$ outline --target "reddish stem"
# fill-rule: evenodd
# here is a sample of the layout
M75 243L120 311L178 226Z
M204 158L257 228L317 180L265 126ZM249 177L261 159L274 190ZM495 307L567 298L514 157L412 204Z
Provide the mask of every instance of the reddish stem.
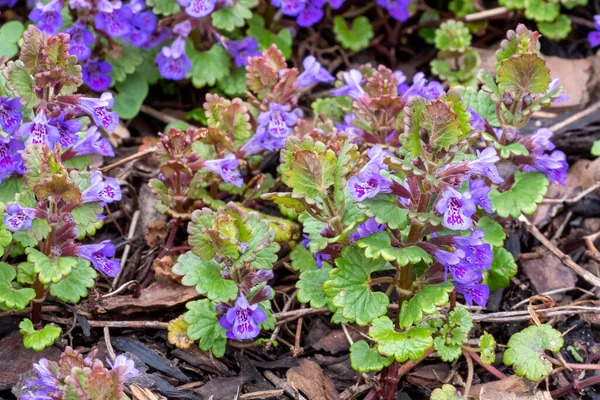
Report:
M483 363L480 357L477 353L472 352L468 352L472 359L475 361L488 372L496 377L501 380L506 378L506 376L492 365L487 365Z
M566 395L574 391L578 391L586 387L595 385L600 384L600 376L593 376L593 377L585 379L579 382L575 381L572 385L563 387L551 392L551 398L561 398Z

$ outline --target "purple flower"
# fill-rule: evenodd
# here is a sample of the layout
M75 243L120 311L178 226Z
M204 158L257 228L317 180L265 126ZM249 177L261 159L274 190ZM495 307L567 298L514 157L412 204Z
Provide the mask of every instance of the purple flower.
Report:
M309 1L306 6L297 17L296 21L299 26L304 27L309 27L320 21L323 17L324 13L322 7L317 7L312 4L311 5Z
M465 196L451 187L447 187L442 194L436 205L436 208L439 213L443 214L443 225L447 228L454 230L465 230L470 228L474 225L471 216L476 212L476 207L469 195Z
M39 377L36 381L27 381L26 387L34 387L38 389L34 392L30 392L26 393L19 398L22 400L51 400L55 398L51 395L57 395L59 391L58 385L59 383L50 370L50 361L45 358L41 358L38 362L33 364L33 367Z
M9 230L14 232L22 230L28 230L31 228L33 220L36 218L36 209L23 207L16 203L13 203L8 205L6 210L6 214L3 219L4 224Z
M469 306L473 306L473 302L477 303L480 307L485 307L490 291L488 286L484 284L473 284L475 283L463 284L455 281L454 285L457 292L462 293L464 297L466 302Z
M84 245L80 245L77 247L78 251L78 255L82 258L91 262L96 270L100 271L111 277L117 276L121 268L120 260L110 258L114 257L115 251L115 246L111 244L109 240L106 240L98 244Z
M86 137L81 140L72 147L73 151L79 155L95 154L96 153L108 157L114 157L115 155L113 148L109 141L105 138L101 138L101 134L95 126L92 126L87 130Z
M461 258L464 254L460 251L455 251L454 253L441 249L436 248L433 252L433 255L437 262L447 267L447 266L451 265L455 265L459 263Z
M15 135L18 137L26 139L26 144L34 144L38 145L46 144L51 148L53 148L55 144L60 138L60 132L56 127L49 124L44 110L40 108L40 110L32 122L23 123L17 131Z
M316 263L316 267L317 269L321 269L324 261L328 261L331 259L331 255L323 253L313 253L313 257ZM309 244L311 241L310 237L306 234L303 234L304 239L300 242L305 249L310 250L309 248Z
M107 0L100 0L98 4L98 13L95 20L95 25L97 29L105 31L111 38L120 38L128 35L131 29L131 25L130 22L133 14L130 8L123 5L121 1L117 1L111 2Z
M282 105L274 103L269 103L269 111L261 112L258 117L257 120L260 125L267 127L267 132L274 137L287 137L291 132L291 127L297 124L298 118L302 116L301 110L297 109L290 111L290 105Z
M485 122L484 120L476 111L469 107L467 110L471 115L469 122L473 129L477 131L485 131Z
M16 5L19 0L0 0L0 7L12 8Z
M112 78L109 74L112 69L112 65L109 63L104 61L100 61L96 58L91 58L82 67L82 74L83 82L89 86L93 90L97 92L101 92L109 88L112 82Z
M420 72L413 77L413 83L411 86L405 85L401 85L399 92L402 96L404 100L408 100L412 96L420 96L430 100L437 99L444 91L443 86L438 81L428 81L425 77L424 73Z
M484 179L476 179L469 182L469 191L464 193L463 192L463 196L468 197L470 196L470 198L476 206L479 206L486 211L491 213L493 210L491 201L488 196L490 191L491 191L491 187L487 186Z
M547 151L551 151L555 149L556 146L552 143L551 138L553 136L553 132L547 128L541 128L537 130L536 129L535 133L525 137L520 138L519 142L525 146L530 153L537 154L542 154Z
M190 60L185 51L185 40L179 36L172 44L170 47L166 46L162 48L161 52L157 54L155 61L161 74L165 79L178 80L184 79L186 74L191 71L192 65Z
M343 73L343 78L346 84L338 89L332 90L331 94L335 97L345 95L349 96L355 100L359 100L366 94L360 85L363 81L362 73L359 70L353 69Z
M552 101L552 103L563 103L569 100L570 96L564 93L560 93L560 94L557 98ZM549 93L557 89L560 78L554 78L551 82L547 91L547 93Z
M120 374L127 379L131 379L141 374L141 373L135 366L135 362L124 355L118 355L115 359L113 364L107 358L107 363L110 365L111 369L119 368L120 367L124 368L124 371Z
M285 145L286 137L274 137L269 134L264 126L259 126L254 136L245 144L239 149L244 152L246 156L252 155L260 153L264 151L276 151L280 149Z
M69 0L69 5L70 9L75 10L75 9L84 11L88 11L92 9L93 7L91 0Z
M399 21L405 22L409 18L409 14L408 7L411 3L412 0L377 0L376 3L381 7L387 10L391 16L395 19Z
M24 168L24 164L21 153L24 147L24 142L21 140L8 137L0 140L0 182L4 179L9 177L16 172L22 175Z
M271 3L274 6L280 8L283 15L295 17L299 15L303 11L306 6L307 0L272 0Z
M149 49L154 48L160 45L164 42L171 39L173 37L171 29L168 27L164 27L159 30L155 30L154 32L150 33L148 39L146 43L140 47L144 49Z
M595 31L591 31L588 35L588 41L591 47L595 47L599 45L600 45L600 15L595 15L594 18L594 22L596 30Z
M2 97L0 100L0 126L5 133L14 133L20 125L22 118L22 106L18 98L14 98L9 100L9 97Z
M186 20L182 22L177 24L173 27L173 33L181 37L186 38L188 37L190 33L192 28L190 20Z
M240 294L235 303L235 307L230 307L224 315L222 315L219 321L220 325L227 330L226 336L230 339L238 340L251 339L257 337L260 332L258 325L266 320L266 315L264 311L258 307L258 304L250 305L246 297Z
M70 28L64 32L70 35L69 44L69 54L77 57L79 61L87 60L92 53L90 46L96 41L92 33L86 29L85 23L78 21Z
M385 230L386 226L385 224L378 224L375 218L373 217L368 219L368 220L361 224L356 227L356 232L352 232L349 236L349 241L351 245L360 239Z
M228 153L223 159L209 160L204 162L204 168L209 171L214 173L220 175L225 182L229 182L233 184L238 187L242 187L244 182L242 177L238 169L239 163L236 157L233 153Z
M67 148L75 144L78 140L78 132L82 129L82 124L76 119L72 119L65 121L65 114L61 112L61 113L57 118L53 118L49 120L49 124L57 128L59 132L60 136L58 142L62 148Z
M538 171L546 174L551 181L565 186L567 174L568 164L566 160L566 155L561 151L557 150L549 154L540 154L534 155L533 164L523 166L523 171Z
M500 176L495 164L500 158L497 154L496 150L492 147L488 147L482 151L477 153L478 159L474 161L470 161L467 165L471 170L471 175L478 175L486 177L495 184L503 183L503 180Z
M83 203L97 202L106 203L111 203L115 201L120 201L122 197L120 186L114 178L109 177L103 182L102 172L96 172L91 175L90 187L83 191L82 196Z
M81 110L93 118L94 122L97 126L101 126L110 132L114 131L119 121L118 113L109 111L112 107L114 103L113 95L109 92L105 92L98 98L80 97L78 100L78 105Z
M328 83L334 81L335 79L313 56L307 56L303 62L304 71L299 75L296 82L296 86L300 88L304 88L319 82Z
M215 7L217 0L177 0L179 4L185 8L186 13L190 16L195 18L199 18L204 17L211 14Z
M380 193L391 193L390 182L377 171L371 169L360 173L358 177L355 176L351 177L348 181L349 192L352 198L357 202L361 202L368 198L372 198Z
M239 40L231 40L226 42L222 42L225 49L231 56L233 56L237 67L242 67L248 65L248 58L253 57L260 56L261 52L258 49L258 42L253 37L249 36Z
M134 14L131 21L131 27L128 39L135 47L141 47L147 43L151 34L157 29L158 17L151 11L140 12L145 5L141 3L133 10ZM130 8L132 8L130 3Z
M61 11L63 4L61 0L51 0L47 5L40 2L36 3L35 8L29 13L29 19L36 23L39 29L43 32L49 35L56 35L63 23L63 19L61 13Z

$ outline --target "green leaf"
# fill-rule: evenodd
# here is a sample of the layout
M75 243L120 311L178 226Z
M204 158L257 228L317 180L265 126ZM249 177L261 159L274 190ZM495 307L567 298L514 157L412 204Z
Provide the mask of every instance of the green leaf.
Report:
M191 73L192 81L193 85L197 88L201 88L207 85L214 86L216 82L226 77L230 74L230 58L225 50L222 46L216 44L208 51L199 52L194 49L190 38L187 47L187 53L191 60L193 65Z
M420 136L420 131L423 121L423 116L427 106L427 103L425 99L419 96L413 96L409 99L407 107L405 107L405 119L404 119L406 127L403 133L405 139L403 143L403 148L410 152L411 158L417 158L420 154L422 146Z
M63 162L64 167L68 169L86 170L92 164L93 160L91 155L79 155L81 156L76 156L70 159Z
M500 217L505 218L510 216L517 218L522 214L532 214L536 209L538 204L542 202L548 188L549 181L545 174L538 172L521 172L517 171L514 175L515 182L510 190L501 193L493 188L489 195L494 210Z
M595 156L600 156L600 140L595 140L591 149L591 154Z
M0 262L0 308L7 310L11 309L22 310L35 298L35 291L30 288L18 289L13 286L13 281L16 276L16 271L12 266L4 262Z
M490 365L495 362L496 354L495 355L496 342L493 336L486 332L480 337L479 347L481 350L480 355L482 362L486 365Z
M513 335L507 345L508 347L504 354L503 358L505 365L512 366L517 376L523 376L529 380L536 381L550 374L553 369L552 363L545 356L546 349L557 353L562 348L564 341L560 332L554 329L550 325L545 324L538 326L531 326Z
M393 321L385 315L374 320L369 330L369 335L373 340L377 342L377 349L379 353L385 356L393 356L399 362L404 362L408 360L418 360L422 358L425 352L433 345L433 341L430 331L425 328L412 328L405 332L399 332L395 331Z
M561 14L554 21L548 22L538 22L538 28L541 34L545 37L555 40L559 40L566 39L571 31L572 27L572 23L570 18L567 15Z
M327 296L322 287L325 282L329 280L329 273L332 267L324 266L321 269L307 270L301 273L296 285L298 289L297 297L299 302L303 304L310 303L311 308L317 309L326 306L331 310L334 308L331 301L331 298Z
M132 119L137 115L149 91L149 85L146 79L140 74L137 73L128 75L124 81L116 83L115 88L118 92L114 97L114 102L113 111L116 111L121 119Z
M353 100L348 96L339 96L335 97L317 98L311 105L314 115L322 115L328 119L331 119L335 121L342 121L344 116L352 112L352 104Z
M508 90L518 94L530 93L537 94L546 94L551 80L550 72L543 59L534 53L526 53L513 56L502 61L497 71L497 81L499 89L504 91Z
M327 195L327 191L334 183L336 159L335 153L331 150L324 152L305 150L298 150L293 153L294 158L290 167L290 170L285 173L288 179L288 186L292 188L293 197L304 198L308 204L314 204L318 198L325 198Z
M23 178L10 178L2 180L0 184L0 202L8 204L15 201L15 194L23 192Z
M502 99L502 95L499 90L498 86L489 71L482 69L478 74L478 79L482 84L482 90L491 94L492 95L491 99L495 101L499 101Z
M144 58L143 62L137 67L134 74L138 74L142 76L146 81L150 85L154 85L161 79L161 75L155 62L156 55L161 51L161 47L158 46L153 49L145 49L143 54ZM169 131L165 129L165 133Z
M276 45L286 59L291 56L292 40L292 35L289 29L283 28L276 34L270 30L265 28L265 25L263 17L255 13L248 21L247 35L251 36L257 40L259 44L259 50L262 51L267 50L272 44Z
M295 271L302 273L306 271L313 271L317 269L315 260L312 252L305 248L301 242L295 245L290 254L291 266Z
M370 259L377 259L382 258L387 261L397 261L399 266L404 266L408 264L415 264L422 261L429 264L433 261L430 255L424 250L418 246L400 247L395 247L391 245L391 241L389 233L382 231L356 241L357 246L365 249L365 256Z
M214 303L207 299L202 300L192 301L186 304L187 311L184 315L184 320L189 326L187 332L187 336L192 340L200 340L199 346L201 350L206 351L211 350L213 355L220 358L224 355L226 347L226 331L219 323L216 314Z
M333 305L342 309L343 316L350 321L356 321L359 325L364 326L374 319L386 313L390 298L384 293L371 291L369 286L370 276L373 272L389 269L383 260L372 260L365 258L364 253L361 249L354 247L346 247L342 250L341 257L335 260L336 266L329 274L331 279L323 284L323 290L328 296L333 298Z
M134 73L135 69L144 61L143 50L134 46L125 46L122 50L120 57L116 59L109 57L105 60L112 65L110 75L114 80L114 82L124 82L128 75Z
M502 288L508 287L511 277L515 276L517 272L517 266L513 257L512 254L502 247L493 247L493 256L491 270L483 271L484 281L492 291Z
M394 358L390 356L386 357L382 356L375 348L370 348L368 344L365 340L360 340L360 341L353 343L350 349L350 359L352 367L354 370L365 373L373 371L379 371L388 366L393 362Z
M500 5L510 9L515 9L520 10L525 8L525 4L523 0L499 0Z
M2 221L0 221L0 256L4 255L5 249L11 244L12 240L12 234L6 227Z
M13 239L21 244L25 247L34 247L51 232L51 227L46 219L34 219L32 223L32 228L28 230L15 232L13 234Z
M462 98L467 101L468 106L477 112L482 118L486 120L494 127L499 127L500 125L497 119L496 108L496 103L491 99L490 94L482 90L477 90L472 87L465 88L463 87L459 88Z
M406 228L410 221L408 217L409 211L401 206L397 199L397 196L392 194L380 194L374 197L366 199L358 204L358 208L364 209L368 217L375 217L378 224L386 224L391 229L398 229L402 230Z
M463 400L463 398L460 394L455 387L449 384L443 384L441 388L436 388L431 394L430 400Z
M157 15L169 16L178 12L181 10L181 6L174 0L147 0L146 3L148 7L152 7L152 11Z
M333 30L337 41L345 48L356 52L368 47L370 40L374 37L373 28L368 18L364 16L360 16L354 19L350 26L342 16L335 16Z
M503 227L499 223L492 219L486 216L480 218L477 225L477 229L484 231L485 235L482 239L484 243L487 243L493 246L503 246L504 240L506 236Z
M529 155L529 152L523 144L515 142L505 146L498 144L494 146L500 149L501 158L505 159L508 158L511 154L516 155Z
M97 274L94 268L91 267L89 262L78 257L77 261L77 265L67 277L57 283L52 283L50 286L50 294L66 302L77 303L84 297L88 296L88 289L94 287Z
M22 37L24 30L24 26L22 22L15 20L4 23L0 28L0 57L5 56L11 58L18 54L19 48L17 44L18 40Z
M457 360L462 353L462 344L466 343L468 339L468 335L473 326L471 314L464 307L458 307L449 313L447 321L440 327L439 334L434 340L434 347L441 359L446 362L451 362Z
M272 201L279 206L291 210L293 210L298 213L305 211L304 203L300 200L292 197L292 193L288 192L284 192L280 193L268 193L261 196L262 200L268 200Z
M457 144L464 135L461 129L460 123L455 112L449 103L440 99L437 99L428 104L423 112L422 127L428 131L430 138L430 142L435 150L439 151L443 149L447 151L451 146Z
M88 235L92 236L95 235L97 229L103 226L103 221L98 219L98 214L102 214L104 208L97 203L85 203L70 211L77 226L77 232L80 239Z
M443 50L463 53L471 44L472 37L468 29L463 22L459 21L449 20L449 21L442 23L435 33L435 45L438 50Z
M33 285L35 281L36 277L36 273L34 271L34 265L28 262L23 262L18 265L17 274L17 280L20 284L24 284Z
M28 256L28 261L34 265L34 272L38 273L38 278L40 282L46 284L51 282L56 283L60 282L63 276L67 276L71 273L72 269L76 267L78 263L77 258L71 257L54 257L50 258L34 248L29 247L24 250Z
M21 334L24 336L24 347L30 349L37 351L40 351L47 347L51 346L60 335L62 331L60 327L53 325L46 325L42 330L35 330L32 321L26 318L21 322L19 326Z
M245 20L252 17L252 13L249 7L253 7L257 4L256 0L249 1L248 0L232 6L221 8L220 10L214 11L211 15L213 26L218 29L222 29L230 32L245 25ZM249 4L247 6L243 3Z
M196 291L212 300L219 302L225 302L237 298L238 289L235 281L224 279L221 274L224 265L218 263L214 260L203 261L197 256L191 252L187 252L178 258L176 263L172 270L176 274L183 276L182 284L186 286L195 286Z
M6 83L6 87L13 97L19 97L22 104L27 107L33 108L39 106L40 100L34 92L35 84L33 77L32 77L24 64L21 60L8 62L2 72L7 81Z
M537 22L548 22L553 21L559 16L560 12L560 2L556 2L545 0L525 0L525 16L529 19L535 20Z
M454 287L450 280L442 283L425 286L408 301L402 303L399 319L400 328L406 328L421 321L425 315L429 315L433 314L437 311L437 307L445 306L449 300L449 294L453 291Z
M224 78L218 81L218 88L222 91L227 95L232 97L236 96L240 96L244 95L247 89L246 78L246 70L243 68L236 68L235 71Z

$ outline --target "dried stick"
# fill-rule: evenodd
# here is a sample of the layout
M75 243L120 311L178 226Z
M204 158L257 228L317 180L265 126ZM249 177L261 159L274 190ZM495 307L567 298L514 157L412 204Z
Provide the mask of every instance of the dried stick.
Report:
M587 116L592 114L600 109L600 102L598 102L593 105L580 112L579 112L564 120L554 125L549 128L552 132L556 132Z
M88 320L89 325L92 327L101 327L120 328L143 329L167 329L168 324L167 322L149 321L110 321ZM68 319L42 315L42 319L48 321L66 325L70 323Z
M121 260L121 268L112 283L111 288L114 291L120 279L122 273L127 262L131 246L130 247L130 242L134 235L136 230L139 219L140 213L139 209L134 212L131 223L128 233L126 246L125 246Z
M565 203L568 204L572 204L576 203L589 194L595 191L600 188L600 181L587 189L580 193L575 197L571 199L565 199L567 198L559 199L545 199L541 202L544 204L561 204Z
M154 146L141 152L138 152L130 156L124 158L106 166L99 169L99 171L104 173L120 166L139 159L156 152L157 148Z
M297 291L297 289L288 299L284 305L282 312L274 314L275 318L280 319L280 315L285 313L291 308L292 304L296 297ZM281 328L281 325L277 324L270 338L271 341L276 341L278 335ZM271 345L270 341L266 345L267 350Z
M467 363L468 369L467 381L466 381L464 389L463 396L466 399L468 399L472 384L473 380L474 371L473 360L472 360L469 352L467 351L463 351L463 354Z
M294 399L299 400L308 400L303 396L291 385L285 380L278 377L270 371L266 370L263 373L266 378L273 384L277 387L281 389L289 396Z
M569 256L565 254L542 234L528 219L521 215L518 219L526 225L526 229L545 246L566 265L590 284L600 287L600 279L574 262Z
M106 348L110 358L112 362L114 362L116 357L116 355L112 346L110 339L109 327L105 326L103 329L104 336Z

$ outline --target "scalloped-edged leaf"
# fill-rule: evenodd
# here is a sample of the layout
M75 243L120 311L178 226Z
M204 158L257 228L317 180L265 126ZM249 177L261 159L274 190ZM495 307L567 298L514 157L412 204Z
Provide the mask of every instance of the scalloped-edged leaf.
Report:
M24 181L22 177L17 178L13 178L3 179L0 185L0 202L7 203L7 204L15 201L15 194L23 192L23 185Z
M512 254L502 247L494 247L493 252L492 266L489 270L483 271L484 281L492 291L502 288L508 287L511 278L517 274L517 265Z
M427 101L423 98L419 96L412 96L404 110L405 114L404 120L406 127L403 135L405 139L403 143L403 147L410 152L411 158L418 157L421 151L421 146L420 131L423 121L423 115L427 106Z
M460 394L455 387L449 384L443 384L441 388L436 388L431 394L430 400L463 400L463 398Z
M379 353L385 356L393 356L399 362L404 362L408 360L418 360L422 358L427 350L433 345L433 341L430 330L423 328L412 328L405 332L397 332L391 319L387 315L374 320L369 330L369 335L373 340L377 342L377 349Z
M331 150L325 152L321 152L306 150L293 151L293 160L290 166L290 170L285 173L288 179L287 183L292 189L293 197L304 198L307 203L314 204L318 198L324 198L327 194L327 189L334 184L336 161L335 153Z
M545 324L538 326L531 326L517 333L512 335L507 345L508 347L504 354L503 358L505 365L512 366L517 376L523 376L532 381L536 381L550 374L553 369L553 365L545 356L546 349L557 353L562 348L564 341L560 332L554 329L550 325Z
M178 258L176 263L172 270L177 275L183 276L182 284L186 286L194 286L196 291L212 300L219 302L225 302L237 298L238 289L235 281L225 279L221 276L224 265L220 264L213 260L204 261L191 252L187 252Z
M3 75L6 79L6 89L15 97L19 97L22 104L32 108L39 106L40 100L34 92L35 84L33 77L30 74L25 65L20 59L16 61L9 61L6 66L2 71Z
M314 115L322 115L326 118L336 121L342 121L344 116L352 112L352 104L353 100L348 96L339 96L335 97L317 98L311 105Z
M23 336L24 347L30 349L37 351L41 351L45 348L51 346L60 335L62 331L60 327L53 325L47 325L40 330L35 330L32 321L26 318L19 324L20 331Z
M176 0L146 0L147 7L152 7L153 14L159 15L168 16L176 13L180 11L181 7Z
M482 90L477 90L473 87L463 88L465 87L458 88L462 98L467 102L468 106L480 115L484 119L494 127L499 127L500 125L497 119L496 107L496 103L491 99L490 94Z
M442 23L435 33L435 45L438 50L445 50L455 52L464 52L471 44L472 37L470 32L463 22L459 21L449 20L449 21Z
M525 16L529 19L535 20L537 22L548 22L553 21L559 16L560 12L560 2L557 2L545 0L525 0Z
M336 267L329 274L331 280L324 283L323 290L332 300L334 306L340 308L344 317L350 321L356 321L360 326L365 326L375 318L386 313L389 299L385 293L379 292L373 292L369 286L370 275L375 272L389 269L384 260L373 260L365 258L363 250L355 247L345 247L342 251L341 256L335 260Z
M244 95L247 89L246 76L246 70L243 68L235 68L234 72L230 74L224 78L218 81L218 87L222 92L231 97L240 96Z
M345 48L356 52L368 47L370 41L374 35L372 26L368 18L364 16L360 16L354 19L350 25L342 16L335 16L333 30L337 41Z
M289 58L291 54L292 43L293 41L291 30L284 28L280 29L277 33L271 32L271 30L265 28L264 18L258 14L254 14L248 21L248 28L246 32L248 36L251 36L257 40L259 44L259 50L264 51L270 48L274 43L285 58Z
M187 53L191 60L193 67L192 66L191 76L194 87L201 88L207 85L214 86L216 82L224 78L230 74L230 58L226 51L222 46L215 44L210 50L201 52L195 50L192 45L187 45ZM192 41L188 40L189 44Z
M193 342L189 339L187 335L187 331L189 327L189 324L185 322L183 315L175 319L170 321L167 326L168 332L168 341L172 344L181 349L188 349Z
M6 248L11 244L12 240L12 233L5 227L4 223L0 221L0 256L3 256Z
M473 326L471 314L463 307L457 307L449 313L447 321L440 327L438 336L434 338L434 347L441 359L446 362L451 362L457 360L462 353L462 345L467 342L469 333Z
M396 247L392 246L389 233L382 231L358 240L356 244L360 247L365 249L365 256L370 259L377 259L382 258L386 261L396 261L400 267L409 264L415 264L422 261L428 264L433 261L430 255L424 250L418 246L400 247Z
M70 211L77 226L77 233L79 238L83 238L87 235L93 236L99 228L103 227L103 221L98 218L98 215L103 213L103 207L98 204L100 203L85 203Z
M528 155L529 152L524 145L518 142L515 142L505 146L495 141L494 146L498 149L500 149L501 158L505 159L509 158L511 154L514 155Z
M496 346L496 342L494 338L491 334L485 332L480 338L479 345L480 351L481 349L480 355L482 362L486 365L490 365L494 363L496 358L495 350Z
M77 265L68 276L57 283L52 283L50 286L50 294L66 302L70 302L75 304L88 295L88 289L94 287L97 274L96 270L90 266L88 261L78 258L77 261Z
M506 234L503 228L499 223L488 217L484 216L485 217L480 218L477 224L477 229L484 231L485 235L482 239L484 243L487 243L493 246L503 246L504 240L506 238Z
M551 79L550 72L544 60L534 53L524 53L526 54L515 55L502 61L497 72L497 82L500 90L524 94L526 93L543 94L547 92Z
M304 205L301 200L292 197L292 193L285 192L283 193L269 193L261 195L261 199L266 200L272 201L279 206L286 207L284 208L292 209L298 213L300 213L305 211Z
M237 4L219 9L211 14L212 22L213 26L218 29L222 29L226 31L232 31L245 25L245 20L246 20L252 17L252 12L249 8L257 6L258 0L240 0Z
M359 208L364 209L368 217L375 217L377 223L381 224L385 223L389 228L402 230L406 228L410 221L408 217L409 211L401 206L396 195L390 194L380 194L374 197L366 199L357 204Z
M402 303L399 319L400 328L406 328L421 321L425 315L429 315L435 313L438 307L446 305L449 300L449 294L453 291L454 287L450 281L446 281L438 284L426 285L408 301Z
M443 149L448 150L450 146L457 144L464 135L463 134L457 115L449 104L441 99L437 99L428 104L423 112L422 128L424 128L428 131L431 145L438 151Z
M492 202L492 206L494 210L500 217L505 218L511 216L517 219L522 213L531 214L537 209L537 204L541 203L548 189L549 180L545 174L538 172L522 172L516 171L514 175L515 182L510 190L504 192L500 192L494 189L490 192L489 197Z
M4 262L0 262L0 308L4 310L14 309L19 310L23 310L35 297L35 292L33 289L29 288L18 289L13 286L13 281L16 276L16 271L12 266Z
M388 366L393 362L394 358L390 356L385 357L379 354L376 348L371 348L365 340L361 340L352 344L350 348L350 360L353 369L360 372L366 373L374 371L379 371Z
M324 266L321 269L307 270L301 273L296 285L298 289L297 297L299 302L303 304L310 303L311 308L317 309L326 306L331 310L335 309L332 303L331 298L327 296L323 289L323 284L329 280L329 273L332 267Z
M78 263L77 258L73 257L49 257L34 248L29 247L25 249L28 261L34 265L34 272L38 273L38 278L40 282L45 284L50 283L59 283L64 276L68 276L77 265Z
M315 260L312 252L305 248L301 242L295 245L290 254L291 266L295 271L302 273L306 271L312 271L317 269Z
M543 36L555 40L559 40L566 39L571 31L572 27L571 19L567 15L561 14L554 21L542 22L538 22L537 26Z
M0 57L5 56L11 58L18 54L19 48L17 44L22 35L24 31L24 27L23 23L17 20L13 20L4 23L0 28Z
M134 73L136 69L144 60L143 54L143 50L134 46L124 46L118 59L109 57L105 60L113 66L110 72L110 76L114 79L115 82L123 82L127 77L127 75Z
M186 304L187 311L184 315L184 320L189 326L187 330L187 336L192 340L199 340L199 346L201 350L206 351L211 350L212 354L217 357L223 357L226 347L226 330L221 327L217 318L214 303L207 299L202 300L192 301Z

